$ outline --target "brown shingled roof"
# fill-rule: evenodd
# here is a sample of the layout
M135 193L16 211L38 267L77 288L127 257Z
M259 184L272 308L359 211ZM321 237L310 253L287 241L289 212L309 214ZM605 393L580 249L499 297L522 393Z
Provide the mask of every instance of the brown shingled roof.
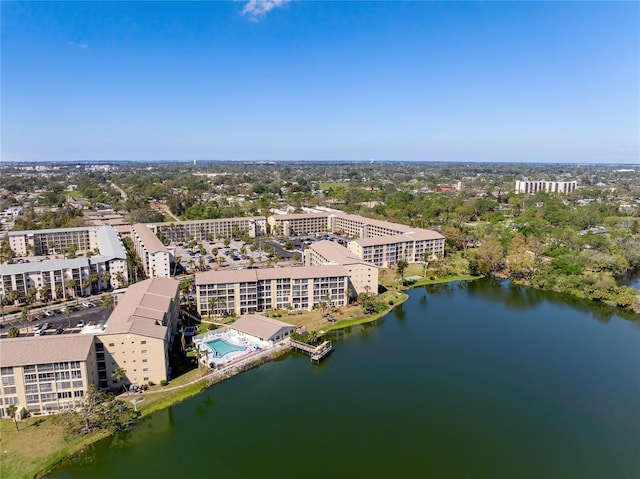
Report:
M31 365L67 361L86 361L94 340L94 334L71 334L58 336L57 335L47 336L4 339L0 342L0 363L2 367Z
M152 337L165 338L166 327L161 325L162 321L178 291L179 285L178 281L168 278L156 277L131 285L120 299L118 304L107 320L106 327L107 334L133 332Z
M243 315L228 327L249 335L257 337L264 340L268 340L284 327L290 330L295 330L297 327L293 325L264 316L250 314L252 315Z
M133 225L131 227L141 239L145 247L149 253L164 252L168 252L168 249L164 245L158 238L146 225L138 223Z
M343 267L339 265L321 265L323 266L299 267L270 268L250 270L232 270L210 271L200 273L196 273L195 284L199 285L229 283L254 282L262 280L285 278L298 279L323 277L332 276L348 276Z

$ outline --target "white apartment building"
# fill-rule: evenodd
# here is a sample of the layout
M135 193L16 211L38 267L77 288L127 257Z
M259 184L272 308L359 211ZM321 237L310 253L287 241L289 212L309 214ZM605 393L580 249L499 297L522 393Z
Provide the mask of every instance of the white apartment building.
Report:
M297 309L312 310L314 306L323 301L333 306L344 306L348 304L348 287L349 281L347 273L343 267L338 265L327 266L293 267L261 269L212 271L197 273L195 278L196 292L196 302L199 314L208 315L211 308L211 314L245 314L259 311L285 309Z
M230 238L243 233L247 233L249 237L253 238L264 234L266 230L266 218L258 216L256 217L244 217L197 220L174 222L152 223L147 226L157 235L174 242L186 242L192 239L199 241L206 241L210 239Z
M131 226L131 236L136 252L141 260L144 272L150 278L159 276L169 278L171 275L171 266L172 256L170 252L147 225L137 223Z
M356 295L369 292L373 293L377 293L379 274L379 269L376 265L367 262L363 260L346 248L332 241L323 240L312 244L304 250L304 262L305 266L327 265L339 265L343 267L349 276L349 283Z
M116 231L110 226L72 228L71 234L68 229L52 230L45 230L45 234L41 235L36 231L19 231L9 238L26 252L26 244L33 245L28 249L51 255L61 247L66 249L72 244L83 248L87 252L100 251L97 255L76 257L72 259L49 259L0 265L0 294L6 296L12 291L17 291L21 302L25 300L29 287L38 289L37 298L42 299L42 289L47 290L51 299L67 299L125 286L129 282L126 260L126 252ZM67 241L73 239L85 241L79 245ZM68 286L73 281L73 287Z
M532 181L526 180L516 180L515 188L516 192L521 192L527 194L534 194L540 191L546 191L552 193L568 194L574 192L577 186L577 181L546 181L540 180Z

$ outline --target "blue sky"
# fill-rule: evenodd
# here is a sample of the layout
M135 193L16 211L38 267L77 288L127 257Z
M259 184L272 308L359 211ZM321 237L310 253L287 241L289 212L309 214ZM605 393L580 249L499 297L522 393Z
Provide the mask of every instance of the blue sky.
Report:
M319 2L275 0L255 2L1 2L1 67L2 159L16 161L49 160L338 160L594 162L640 163L640 2Z

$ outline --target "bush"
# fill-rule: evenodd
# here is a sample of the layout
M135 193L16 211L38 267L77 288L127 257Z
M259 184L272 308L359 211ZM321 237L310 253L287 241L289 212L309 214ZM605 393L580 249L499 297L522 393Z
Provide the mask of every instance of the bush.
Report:
M388 303L391 307L392 306L394 305L394 301L393 300L389 300Z
M153 386L156 384L152 381L149 381L148 384L149 387Z
M207 327L208 330L213 330L217 329L217 326L213 324L209 324Z
M162 386L166 386L168 383L168 381L163 379L163 380L160 381L160 385Z

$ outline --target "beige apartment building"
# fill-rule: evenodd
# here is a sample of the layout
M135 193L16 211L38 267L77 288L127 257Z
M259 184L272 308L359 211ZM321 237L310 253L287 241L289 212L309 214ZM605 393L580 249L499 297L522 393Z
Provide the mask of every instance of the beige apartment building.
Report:
M71 407L81 400L90 384L104 390L122 390L122 385L156 383L169 379L170 370L169 355L176 334L179 311L179 283L173 279L163 278L153 278L134 284L128 288L103 326L87 326L81 332L73 334L5 339L0 341L0 374L2 384L0 408L4 415L6 406L13 404L29 412L52 412ZM118 366L125 371L122 383L112 375Z
M2 340L0 344L0 375L2 382L0 410L2 417L6 417L6 406L17 405L20 417L27 413L42 413L62 410L74 407L77 402L81 401L90 384L97 384L96 356L93 335L74 334L74 335L15 338Z
M102 332L97 334L96 349L104 354L98 356L99 387L103 389L119 388L121 384L111 376L116 367L122 367L126 372L124 383L141 385L152 381L156 384L163 380L169 380L169 353L176 333L179 313L179 282L173 279L157 277L131 285L120 299L117 306L109 317Z
M379 267L388 267L395 264L401 260L411 263L424 261L425 257L430 258L434 256L444 254L444 236L434 231L417 229L416 231L392 236L371 237L350 241L347 245L348 249L356 256Z
M196 274L196 302L199 314L208 315L211 308L211 314L234 314L238 315L260 311L283 309L297 309L312 310L320 301L335 306L344 306L348 304L348 289L349 279L345 269L337 264L327 266L295 267L237 270L211 271Z
M206 241L210 239L229 238L245 233L252 238L265 234L266 228L266 217L255 216L257 217L243 217L197 220L174 222L152 223L147 226L158 236L163 237L174 242L186 242L192 239L199 241Z
M327 265L341 265L345 270L349 278L349 283L356 295L363 293L377 293L379 274L379 268L374 264L364 261L346 248L332 241L323 240L312 244L304 250L304 262L305 266Z
M131 226L131 237L137 253L142 263L143 269L147 277L164 277L169 278L171 275L171 267L172 255L162 242L147 225L137 223Z
M444 253L445 238L438 232L385 221L376 220L356 215L333 211L320 213L306 214L273 215L269 219L269 224L278 227L287 235L318 233L329 231L342 234L350 238L357 238L348 244L348 249L356 256L362 260L380 267L386 267L396 264L398 260L402 259L410 263L423 261L425 253L431 256ZM326 224L321 223L324 217Z

